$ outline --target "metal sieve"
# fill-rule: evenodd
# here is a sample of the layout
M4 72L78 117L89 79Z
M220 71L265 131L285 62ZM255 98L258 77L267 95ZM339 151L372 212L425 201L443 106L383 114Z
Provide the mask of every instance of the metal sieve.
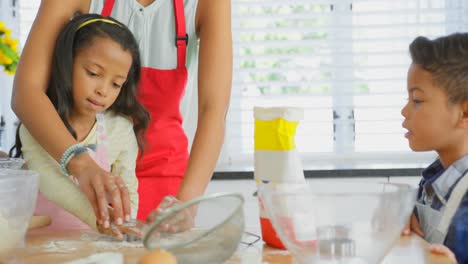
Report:
M193 263L195 255L198 263L221 263L228 259L236 250L240 242L245 228L243 208L244 199L240 194L232 193L218 193L200 197L174 206L167 209L157 216L153 222L145 230L145 234L143 240L145 247L150 250L158 248L164 249L169 251L177 257L178 263ZM180 230L167 230L167 224ZM193 217L186 217L190 215L196 215ZM193 221L187 221L187 219L193 219Z

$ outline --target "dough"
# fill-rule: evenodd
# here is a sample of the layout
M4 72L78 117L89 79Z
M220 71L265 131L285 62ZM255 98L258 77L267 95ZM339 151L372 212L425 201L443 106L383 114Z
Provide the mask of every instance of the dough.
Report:
M51 224L51 218L48 216L32 216L31 220L29 224L28 229L35 228L43 227L47 226Z

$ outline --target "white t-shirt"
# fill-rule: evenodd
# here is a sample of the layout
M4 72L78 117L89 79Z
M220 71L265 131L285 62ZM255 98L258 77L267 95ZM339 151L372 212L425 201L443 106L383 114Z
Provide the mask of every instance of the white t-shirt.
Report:
M142 66L160 69L175 69L177 66L177 49L175 45L175 18L174 13L173 0L156 0L151 4L146 7L144 7L135 0L115 0L111 16L127 26L133 33L139 45ZM186 66L188 70L188 79L187 84L180 108L183 118L183 127L189 139L189 149L191 144L196 127L197 121L198 98L197 89L198 61L198 38L196 34L195 23L195 19L198 0L184 0L184 7L186 26L186 30L189 37L187 52ZM101 14L105 0L91 0L89 13L96 13Z

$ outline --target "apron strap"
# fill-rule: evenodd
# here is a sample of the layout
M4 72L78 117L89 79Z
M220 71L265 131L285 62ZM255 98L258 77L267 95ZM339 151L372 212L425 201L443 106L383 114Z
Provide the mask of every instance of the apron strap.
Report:
M97 148L101 147L99 146L103 146L105 147L107 137L106 132L105 117L104 113L100 113L96 115L97 131L96 129L97 141Z
M461 202L467 191L468 187L468 180L467 169L464 173L462 177L456 185L453 190L443 212L441 219L437 228L437 231L445 237L440 239L442 244L444 241L453 217L455 214Z
M175 25L176 35L175 44L177 48L177 68L179 69L185 67L186 55L186 50L188 43L188 36L186 32L186 25L185 20L184 5L183 0L173 0L174 7L175 21Z
M106 17L110 16L114 5L115 0L105 0L105 2L102 10L101 13L102 16L106 16Z
M96 115L96 120L97 124L96 125L96 129L97 147L95 151L95 160L103 169L107 171L111 171L111 166L109 158L109 153L107 147L107 140L105 119L105 115L104 113L100 113Z

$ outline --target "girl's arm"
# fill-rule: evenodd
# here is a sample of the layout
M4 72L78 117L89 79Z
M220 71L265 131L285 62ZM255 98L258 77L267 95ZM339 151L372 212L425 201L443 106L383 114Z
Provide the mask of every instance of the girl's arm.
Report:
M200 38L198 84L198 123L188 165L182 185L177 196L181 200L187 200L202 194L211 178L224 139L225 121L230 98L232 74L232 46L231 23L231 4L229 0L199 0L197 9L196 22L197 34Z
M23 126L20 129L20 135L23 145L22 149L27 168L38 172L40 176L40 191L46 198L77 217L83 222L96 230L96 219L91 205L86 197L81 191L68 177L64 175L56 161L46 152ZM53 221L60 221L53 218L55 216L51 215Z
M49 80L52 58L55 42L60 31L76 12L88 13L90 1L76 0L42 0L36 19L35 19L23 50L15 77L13 90L12 103L13 110L34 137L41 145L55 160L59 161L63 152L70 146L77 143L68 131L64 125L52 104L46 95L47 84ZM127 191L120 177L112 178L110 174L101 169L86 153L71 160L67 168L80 182L81 189L90 201L94 209L96 216L105 227L110 222L107 208L106 193L111 196L115 209L116 219L130 214L130 205Z

